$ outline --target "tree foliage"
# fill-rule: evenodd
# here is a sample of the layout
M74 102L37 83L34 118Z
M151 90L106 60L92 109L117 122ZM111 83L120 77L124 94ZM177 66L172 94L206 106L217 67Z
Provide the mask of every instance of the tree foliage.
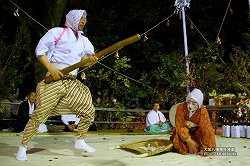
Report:
M228 4L227 0L219 1L212 0L204 1L191 1L191 8L186 10L187 18L187 30L189 51L190 73L188 78L185 68L182 21L177 13L157 27L153 27L172 14L175 10L174 1L150 0L110 0L106 1L98 0L43 0L33 1L29 0L15 1L26 12L34 19L19 10L19 17L15 17L13 13L17 8L8 1L1 0L1 15L0 30L2 38L0 39L1 67L1 83L0 91L1 95L10 93L7 89L11 82L15 81L15 86L20 86L22 82L35 84L42 80L46 71L36 59L34 54L34 50L41 36L50 28L63 25L65 20L65 13L74 8L86 9L88 14L88 22L83 33L91 40L97 52L121 40L136 34L141 34L147 31L148 40L139 41L119 50L119 57L111 56L101 62L112 70L98 63L84 71L86 79L81 80L90 87L94 100L102 95L103 106L111 106L115 104L111 101L116 98L119 103L126 107L135 107L150 108L153 102L159 101L167 109L175 103L182 101L186 95L186 86L190 81L190 88L196 87L202 89L206 95L214 89L219 93L240 93L245 92L249 94L249 33L249 15L246 1L233 0L222 27L219 35L218 33ZM218 34L221 40L220 46L214 42ZM7 68L3 67L9 56L11 60ZM28 77L34 79L31 82Z

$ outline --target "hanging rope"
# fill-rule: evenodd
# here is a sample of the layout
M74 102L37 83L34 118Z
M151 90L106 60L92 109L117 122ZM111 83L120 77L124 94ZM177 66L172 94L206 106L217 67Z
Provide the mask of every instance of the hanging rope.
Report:
M219 35L221 31L223 25L228 11L230 7L231 1L231 0L229 2L225 13L220 27L218 33L216 37L216 40L219 39Z
M86 67L81 70L77 72L77 74L82 72L86 70L87 69L88 69L99 62L105 59L116 52L120 50L121 48L117 50L112 52L111 53L107 55L102 57L103 58L98 59L98 61L92 64L87 67Z
M17 8L18 9L24 13L30 18L45 29L48 30L47 28L37 21L26 12L15 3L13 1L9 0L13 5L17 7ZM13 49L8 58L3 69L3 73L5 71L8 66L8 65L10 62L10 60L14 52L14 49ZM18 11L18 10L16 10L14 14L15 16L19 16ZM14 46L15 48L15 45Z
M111 55L115 53L121 49L121 48L111 53L106 56L102 57L103 58L98 59L98 61L85 68L84 68L76 73L80 73L91 67L97 63L106 68L114 72L116 72L116 73L125 77L128 79L129 79L133 81L141 84L149 88L154 90L154 88L150 87L150 86L135 79L126 75L111 68L107 66L100 62L101 61L105 59ZM160 95L157 91L156 93Z
M130 77L115 70L103 64L98 61L97 63L101 65L106 68L107 68L112 71L127 78L128 79L132 80L133 81L143 85L153 90L155 89L146 84L134 79ZM162 95L156 91L154 92L157 93L158 95Z
M14 49L16 46L16 44L14 44L14 47L11 52L7 60L3 69L3 72L5 72L6 68L7 68L10 61L10 59L14 53L15 49Z
M175 13L172 14L157 24L142 34L141 36L144 35L146 36L147 33L155 28L161 24L166 21L169 21L169 18L173 16Z
M106 68L116 73L125 77L126 77L126 78L138 83L143 85L153 90L155 89L151 87L150 86L135 79L126 75L111 68L107 66L100 62L101 61L105 59L111 55L115 53L119 50L121 49L121 48L111 53L106 56L102 57L103 58L98 59L98 61L90 65L89 66L82 69L77 72L78 74L81 73L91 67L97 63ZM158 95L162 95L156 91L154 92L157 93Z
M148 87L149 88L154 90L154 88L153 88L148 85L141 82L130 77L115 70L105 65L100 62L101 61L105 59L116 52L121 49L121 48L117 50L98 60L96 63L92 64L89 66L77 72L80 73L89 68L97 63L107 68L112 71L117 73L131 80L141 84ZM175 12L169 16L151 28L145 32L141 34L143 35L140 36L144 35L145 37L145 39L147 39L147 35L146 34L157 27L164 22L167 21L167 25L169 25L169 18L173 16L175 13ZM9 1L19 9L31 19L34 21L46 30L48 31L49 29L44 26L31 16L21 8L15 3L13 1L9 0ZM155 92L160 95L157 91Z
M141 82L130 77L126 75L111 68L103 64L98 61L97 63L105 67L106 68L107 68L112 71L127 78L131 80L141 84L150 88L152 88L150 86Z
M193 22L189 17L187 14L186 17L190 20L188 21L192 22L192 24L199 33L207 43L209 47L210 45L211 47L211 45L201 32L199 30ZM221 58L220 59L222 62L223 63L225 64L224 60Z
M148 85L145 84L137 80L135 80L135 79L124 74L115 70L110 67L107 66L100 62L101 61L113 54L119 50L115 51L100 59L98 59L98 61L83 69L77 72L78 73L80 73L84 71L97 63L106 68L112 71L125 77L136 82L144 85L148 87L154 89Z
M21 8L15 3L13 1L9 0L11 3L24 13L30 18L34 21L45 29L48 30L47 28L37 21L31 16Z
M200 31L190 18L186 13L186 16L195 28L202 37L206 42L208 45L208 46L212 46L211 45L208 41Z
M21 8L15 3L13 1L9 0L9 1L24 13L30 18L46 30L50 30L44 26L31 16ZM141 34L141 36L143 35L147 35L145 34L149 32L161 24L166 21L169 21L169 18L173 16L175 13L175 12L169 16L154 26L145 32Z

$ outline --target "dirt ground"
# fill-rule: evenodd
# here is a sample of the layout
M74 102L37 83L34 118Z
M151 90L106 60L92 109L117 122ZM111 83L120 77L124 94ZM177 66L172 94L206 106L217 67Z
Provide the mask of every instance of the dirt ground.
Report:
M233 147L238 155L234 156L216 156L204 157L193 155L181 155L174 152L162 153L163 154L142 158L133 158L137 154L121 149L111 149L109 148L123 144L150 139L169 139L170 135L166 134L159 134L125 133L89 132L85 140L90 145L96 148L97 152L92 155L85 158L80 151L73 148L75 138L73 134L57 133L36 134L29 143L28 152L28 161L17 161L15 158L16 153L22 137L22 134L16 133L0 132L0 166L28 166L26 165L34 166L56 166L60 165L65 166L99 166L103 165L108 166L135 166L139 165L148 166L195 165L203 165L201 166L212 165L220 166L229 165L235 165L240 166L249 165L250 157L250 139L242 138L227 138L216 136L217 147Z

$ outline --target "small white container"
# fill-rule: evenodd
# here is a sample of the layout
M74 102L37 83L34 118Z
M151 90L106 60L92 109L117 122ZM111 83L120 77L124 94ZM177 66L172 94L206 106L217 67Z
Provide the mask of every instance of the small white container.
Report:
M213 99L209 99L209 104L210 106L214 106L215 104L215 100Z
M245 138L246 136L246 127L248 126L244 125L239 125L240 129L240 137Z
M230 137L230 127L231 126L227 125L225 127L225 134L224 132L225 136L226 137Z
M246 129L246 137L249 138L250 138L250 126L247 126Z
M226 125L223 125L222 128L222 137L225 137L226 129Z
M234 138L240 138L240 127L238 126L231 126L231 137Z

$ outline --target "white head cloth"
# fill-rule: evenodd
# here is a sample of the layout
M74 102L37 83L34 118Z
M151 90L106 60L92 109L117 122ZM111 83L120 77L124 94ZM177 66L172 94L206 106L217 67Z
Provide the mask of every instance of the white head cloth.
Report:
M191 93L189 93L186 99L186 101L190 100L191 98L195 100L198 104L198 105L200 109L203 103L204 97L203 99L203 94L200 90L195 88Z
M85 10L71 10L71 12L70 10L66 16L65 26L70 27L77 32L82 32L78 30L78 25L82 16L86 16L87 14Z

